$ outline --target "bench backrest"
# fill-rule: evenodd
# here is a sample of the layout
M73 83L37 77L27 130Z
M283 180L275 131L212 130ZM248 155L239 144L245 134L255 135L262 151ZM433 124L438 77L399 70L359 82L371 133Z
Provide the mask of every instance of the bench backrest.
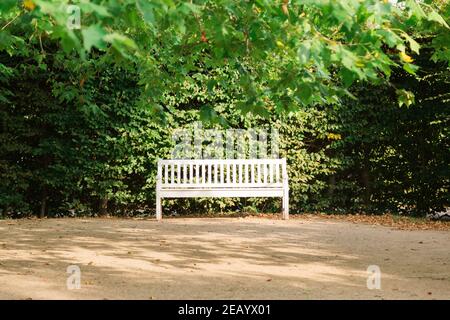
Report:
M161 188L182 187L208 188L219 187L283 187L287 182L286 159L211 159L197 160L183 159L181 160L158 160L158 168L157 183Z

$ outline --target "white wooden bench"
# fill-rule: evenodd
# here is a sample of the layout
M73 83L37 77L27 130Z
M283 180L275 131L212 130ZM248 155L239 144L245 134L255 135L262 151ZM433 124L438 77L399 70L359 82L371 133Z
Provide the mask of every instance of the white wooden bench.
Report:
M189 160L182 160L159 160L158 167L156 190L156 216L158 220L162 219L162 213L161 198L214 197L282 197L283 219L289 219L289 196L288 177L286 167L286 159L223 159Z

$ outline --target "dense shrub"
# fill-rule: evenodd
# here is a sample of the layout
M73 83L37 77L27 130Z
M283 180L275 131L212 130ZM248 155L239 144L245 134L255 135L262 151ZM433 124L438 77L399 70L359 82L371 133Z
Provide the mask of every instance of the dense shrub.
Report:
M0 63L7 68L2 71L1 82L3 97L0 103L1 128L0 133L0 208L3 216L17 217L35 214L52 216L106 213L121 215L154 212L156 163L158 158L168 158L174 145L172 135L176 129L188 127L202 119L204 128L276 128L280 134L280 155L288 159L291 197L290 202L292 212L317 211L382 213L388 211L422 214L449 206L449 66L433 62L426 56L419 61L423 67L420 80L409 76L399 69L392 78L394 86L356 84L351 89L355 99L343 99L331 105L297 108L298 112L287 112L283 115L273 112L266 117L245 113L236 106L240 93L236 75L228 69L198 69L197 73L190 73L175 91L164 92L159 98L161 110L148 107L140 94L145 83L139 81L139 66L125 66L108 62L94 53L90 60L67 59L57 53L32 62L28 56L0 56ZM250 211L273 212L280 210L280 201L271 199L183 199L166 201L166 211L180 214L227 211ZM408 107L398 107L395 91L402 88L412 90L416 96L416 103Z

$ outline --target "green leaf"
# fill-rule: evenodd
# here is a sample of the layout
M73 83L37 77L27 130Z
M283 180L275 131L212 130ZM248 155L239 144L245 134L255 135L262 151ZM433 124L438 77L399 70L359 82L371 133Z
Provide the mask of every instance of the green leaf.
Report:
M214 92L214 88L217 84L217 81L213 79L209 79L211 80L208 80L207 85L207 89L209 94L213 94Z
M190 2L186 2L188 1L184 2L183 2L180 7L180 11L184 13L185 14L200 14L200 11L201 7Z
M1 0L0 3L0 12L5 13L7 12L17 5L18 1L16 0Z
M404 33L403 35L405 39L409 42L410 48L412 51L418 54L419 54L420 45L411 37L408 34Z
M217 119L217 114L215 110L209 106L203 106L200 110L200 119L201 121L206 123L208 122L212 122Z
M413 75L415 75L417 70L419 69L419 67L413 64L407 63L406 62L403 66L403 69L409 73Z
M396 93L398 97L398 103L400 107L405 104L406 108L415 103L415 98L414 94L410 91L402 89L398 89L397 88Z
M73 30L68 29L63 26L57 26L56 28L55 26L52 36L56 38L60 38L61 40L62 47L65 52L68 53L75 49L76 50L82 55L84 51L80 42L80 40L76 35Z
M92 25L87 28L82 30L83 40L84 40L83 44L86 51L90 51L92 47L96 47L100 49L105 49L106 47L105 41L103 39L106 34L106 33L101 26L97 24L98 25Z
M350 87L355 80L356 78L354 73L348 69L347 68L343 68L340 72L344 85L346 88Z
M311 88L310 85L306 84L303 84L299 89L298 91L300 99L301 99L302 103L307 104L309 104L310 101L313 93Z
M117 50L123 57L129 58L128 52L131 50L136 50L137 46L135 42L130 38L118 33L112 33L104 36L104 41L111 43L113 48Z
M310 56L311 42L307 41L304 41L299 47L297 51L298 56L300 64L307 64L310 58Z
M400 37L395 33L389 29L381 29L376 31L377 33L378 34L383 37L383 41L390 47L395 47L398 43L402 41Z
M94 3L89 0L82 0L80 4L80 8L82 9L82 12L89 13L93 12L102 17L110 17L111 15L106 7Z
M421 5L416 2L416 0L407 0L406 3L406 5L410 8L412 15L420 19L421 19L427 16L426 15L421 6Z
M144 0L138 0L136 3L138 9L141 13L143 15L144 21L150 24L151 25L155 25L156 21L155 19L154 10L156 9L155 5L151 2Z
M447 28L450 28L446 21L443 18L440 14L433 10L428 16L428 20L430 21L434 21L438 23Z

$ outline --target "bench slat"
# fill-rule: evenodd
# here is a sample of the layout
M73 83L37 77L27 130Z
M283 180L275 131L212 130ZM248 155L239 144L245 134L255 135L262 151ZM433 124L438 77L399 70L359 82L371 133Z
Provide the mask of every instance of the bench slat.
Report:
M274 187L283 187L283 182L275 183L276 182L270 183L229 183L225 184L217 183L211 182L213 183L189 184L191 183L171 184L161 184L160 187L162 189L186 188L206 188L215 187L224 189L237 188L246 188L253 187L257 188Z

